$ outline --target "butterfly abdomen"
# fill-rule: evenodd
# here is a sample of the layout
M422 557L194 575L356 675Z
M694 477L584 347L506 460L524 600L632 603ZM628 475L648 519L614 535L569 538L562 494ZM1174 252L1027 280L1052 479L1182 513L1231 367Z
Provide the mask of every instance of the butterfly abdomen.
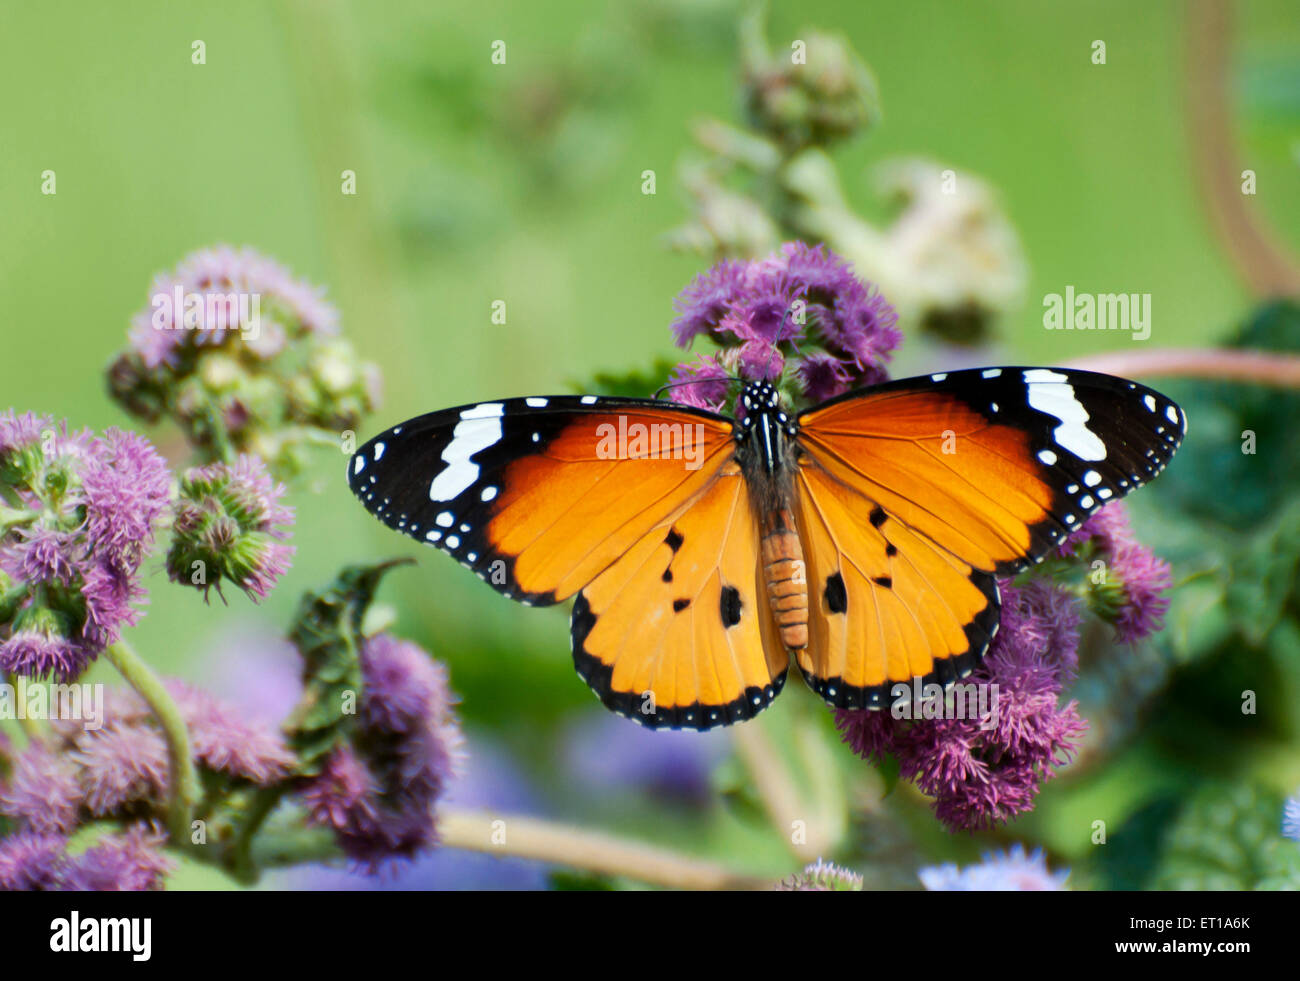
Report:
M808 605L805 566L800 542L789 511L784 509L769 514L764 523L764 531L761 543L761 557L770 605L784 646L790 650L803 650L808 644Z

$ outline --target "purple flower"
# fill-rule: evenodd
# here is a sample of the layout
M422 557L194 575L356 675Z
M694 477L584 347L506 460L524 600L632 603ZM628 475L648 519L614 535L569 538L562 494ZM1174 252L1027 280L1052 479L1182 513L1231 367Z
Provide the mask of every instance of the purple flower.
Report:
M222 579L232 582L256 602L265 598L289 567L294 548L284 543L293 521L293 511L279 502L286 489L272 480L263 462L256 456L241 455L234 466L218 463L188 470L181 480L173 527L173 540L166 559L169 576L175 582L194 585L206 594L214 586L220 594Z
M11 454L37 446L40 442L42 432L53 427L53 418L28 412L20 414L11 409L0 414L0 464Z
M250 248L236 249L224 245L191 253L170 273L157 275L149 291L150 305L133 318L130 336L134 349L149 370L178 361L187 346L220 345L237 331L246 333L250 349L268 357L279 352L286 323L298 334L335 335L338 330L338 312L322 298L324 291L292 276L282 265ZM178 290L183 301L178 309L175 299Z
M12 773L0 789L0 812L23 823L36 833L49 835L70 833L76 826L83 797L77 767L64 756L51 752L38 744L34 744L15 760Z
M1300 792L1294 797L1290 798L1285 802L1282 826L1282 832L1284 836L1300 842Z
M161 838L141 825L135 825L123 834L110 834L79 855L68 855L67 841L63 836L21 831L0 840L0 890L38 890L115 891L160 889L171 864L160 852Z
M698 275L673 302L679 316L671 326L675 342L682 347L687 347L695 336L717 329L734 298L739 295L748 263L725 259L706 272Z
M878 761L890 753L898 759L901 775L933 798L937 817L951 829L976 829L1002 822L1031 809L1042 782L1073 757L1086 726L1073 703L1060 704L1061 689L1077 670L1078 610L1069 594L1050 582L1038 580L1019 587L1001 583L1003 602L1000 629L987 655L965 683L988 691L990 709L985 718L897 719L889 712L837 711L837 721L847 743L865 759Z
M850 390L853 380L849 365L834 355L822 352L807 355L799 360L795 371L799 386L809 403L816 404L827 400Z
M134 570L153 543L155 525L168 504L171 478L165 462L149 442L135 433L110 428L94 445L94 451L80 476L86 504L86 544L96 558L117 568Z
M109 816L122 811L130 805L161 801L167 791L169 764L166 742L160 730L153 726L138 724L127 724L116 719L113 724L98 730L84 732L77 740L69 756L78 766L87 808L94 816Z
M360 658L364 686L352 745L338 746L327 760L324 771L309 784L302 795L312 822L332 828L344 853L360 864L374 870L387 859L412 857L437 842L435 807L456 767L460 749L460 733L451 708L453 701L444 668L415 645L382 633L365 641Z
M713 411L720 411L726 400L731 376L718 357L702 356L697 361L680 363L674 369L670 378L673 400L681 404Z
M1048 870L1045 858L1040 849L1027 856L1022 845L1017 844L1007 853L986 853L982 862L962 870L952 863L922 868L918 874L923 886L929 891L1059 891L1064 889L1069 871L1053 873Z
M1112 624L1117 638L1122 642L1133 643L1162 629L1169 602L1166 594L1173 583L1170 566L1135 538L1125 506L1120 502L1113 502L1097 511L1059 547L1058 553L1066 556L1099 557L1105 562L1103 581L1091 580L1090 605L1094 612Z
M53 676L62 680L71 680L80 674L93 658L87 646L67 636L66 619L51 610L29 606L19 613L7 638L0 642L0 672L33 677Z
M61 887L65 860L64 849L67 842L61 836L29 831L20 831L0 839L0 891L39 890L53 890Z
M236 709L209 693L174 679L166 685L177 704L189 730L192 752L196 760L209 769L264 786L283 778L296 760L278 732L268 724L248 721Z
M734 372L744 381L782 379L788 359L795 359L793 393L813 403L857 386L884 380L884 365L901 340L895 311L874 288L857 280L847 262L823 247L791 241L765 259L748 262L724 261L696 278L677 299L678 318L673 325L674 339L683 347L704 333L723 348L721 371L707 376L718 381ZM721 388L704 397L693 389L701 386L678 386L672 397L682 403L712 407L722 401ZM677 380L704 372L701 367L680 366L674 376Z
M3 416L4 439L12 451L0 461L0 479L13 506L0 538L0 577L4 602L0 610L0 670L35 677L53 676L66 681L76 677L141 614L135 605L144 597L137 573L154 540L154 528L169 503L171 479L162 457L139 435L112 429L99 438L88 431L74 432L43 417L10 413Z
M122 834L107 835L86 851L68 861L64 888L81 891L141 891L162 889L166 875L173 865L162 853L163 836L138 823Z

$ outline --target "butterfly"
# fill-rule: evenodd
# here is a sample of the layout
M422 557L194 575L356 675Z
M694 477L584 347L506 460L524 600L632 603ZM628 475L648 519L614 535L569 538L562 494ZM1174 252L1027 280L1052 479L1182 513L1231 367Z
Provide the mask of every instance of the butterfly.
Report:
M573 600L570 635L575 668L606 707L651 727L705 729L753 718L782 691L791 657L812 689L837 709L881 709L897 683L952 684L971 673L999 630L999 580L1039 563L1093 512L1160 474L1183 439L1186 418L1174 401L1134 381L1064 368L991 367L903 379L853 391L794 415L771 383L748 382L739 395L737 418L659 400L585 396L511 398L438 411L403 422L370 440L350 458L348 484L368 510L390 527L448 553L508 597L533 606Z

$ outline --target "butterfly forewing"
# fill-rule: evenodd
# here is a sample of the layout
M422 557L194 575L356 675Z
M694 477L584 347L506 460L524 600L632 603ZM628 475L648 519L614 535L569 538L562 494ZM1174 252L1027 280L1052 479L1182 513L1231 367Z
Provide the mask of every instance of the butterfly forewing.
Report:
M371 439L351 458L348 474L351 489L374 515L393 528L453 555L500 592L527 603L542 605L568 598L626 552L643 534L708 487L731 454L731 423L726 418L662 402L582 396L558 396L500 400L455 408L412 419Z
M809 410L800 417L800 446L832 475L975 568L1005 576L1018 572L1048 553L1093 512L1158 475L1178 447L1186 428L1182 412L1171 400L1142 385L1105 375L1078 370L1007 367L961 371L902 380L845 396Z

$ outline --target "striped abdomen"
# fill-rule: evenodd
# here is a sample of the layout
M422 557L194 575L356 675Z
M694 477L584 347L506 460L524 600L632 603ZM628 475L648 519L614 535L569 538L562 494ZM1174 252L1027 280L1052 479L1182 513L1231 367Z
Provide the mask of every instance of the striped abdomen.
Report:
M761 545L761 556L770 605L784 646L790 650L802 650L808 643L808 606L805 567L799 539L788 511L783 509L766 516Z

